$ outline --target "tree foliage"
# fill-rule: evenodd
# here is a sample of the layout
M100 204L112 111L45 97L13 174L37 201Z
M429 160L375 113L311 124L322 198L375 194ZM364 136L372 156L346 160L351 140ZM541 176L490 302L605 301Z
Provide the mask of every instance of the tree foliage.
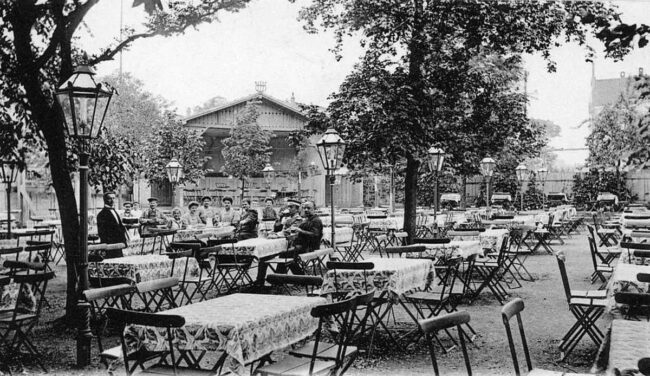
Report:
M259 174L268 162L271 154L270 140L272 135L270 131L262 129L256 121L259 115L256 103L248 103L244 109L238 116L230 131L230 136L222 141L225 146L221 152L225 160L224 172L240 179L254 175Z
M145 177L153 184L161 185L168 180L166 166L173 158L177 158L182 167L183 175L179 180L179 184L191 183L195 184L205 176L204 164L211 158L204 155L205 142L198 130L187 129L174 113L166 112L163 123L154 131L149 144L150 149L146 153Z
M575 204L581 206L591 207L591 203L595 201L599 193L604 192L612 193L618 195L619 199L624 201L637 199L632 194L630 189L626 187L627 173L623 172L618 174L614 171L606 171L603 169L592 168L583 176L579 174L574 175L573 187L574 199Z

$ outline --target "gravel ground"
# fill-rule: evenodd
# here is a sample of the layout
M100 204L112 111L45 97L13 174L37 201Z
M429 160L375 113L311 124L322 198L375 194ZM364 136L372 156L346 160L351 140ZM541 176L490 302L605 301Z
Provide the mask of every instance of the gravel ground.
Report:
M535 278L534 282L522 282L523 287L509 290L510 298L520 297L527 303L523 318L532 360L535 367L558 371L587 373L592 365L598 348L588 339L583 339L571 356L565 362L560 362L557 346L562 336L575 321L568 309L555 257L544 252L527 258L526 265ZM98 361L95 343L93 341L93 364L85 369L75 369L75 332L60 325L56 319L62 315L65 296L65 270L63 266L57 266L57 277L48 288L49 307L45 308L40 324L34 330L34 343L42 351L44 363L50 368L49 374L94 375L106 375L107 371ZM488 291L484 291L480 298L469 305L460 305L459 309L468 311L471 316L471 324L478 333L478 337L468 348L474 375L492 375L515 374L500 313L501 306ZM432 375L431 363L424 340L404 350L396 349L379 336L372 356L360 356L347 375ZM567 255L567 267L572 289L597 288L590 285L588 279L592 269L586 234L582 233L567 240L565 245L552 245L557 250L564 250ZM462 352L457 348L444 355L436 347L440 372L445 375L465 374ZM0 359L0 374L35 374L42 373L30 358ZM397 321L410 325L404 312L399 309L396 314ZM117 344L117 335L106 340L108 347ZM117 374L124 374L123 367L118 367ZM600 325L603 329L606 324L601 318Z

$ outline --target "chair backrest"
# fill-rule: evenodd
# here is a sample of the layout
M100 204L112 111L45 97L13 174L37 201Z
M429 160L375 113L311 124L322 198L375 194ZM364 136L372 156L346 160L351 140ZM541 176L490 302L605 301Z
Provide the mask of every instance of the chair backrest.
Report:
M124 310L112 308L106 308L106 317L113 322L118 323L123 327L127 325L139 325L166 329L169 352L161 351L159 354L164 360L168 353L171 357L171 364L174 374L176 374L176 367L177 363L174 351L173 338L171 329L182 327L185 323L185 319L181 316L150 313ZM130 352L125 340L124 330L120 330L120 335L122 348L127 375L131 375L137 366L143 366L145 361L150 359L140 359L141 357L134 358L130 356L134 351ZM137 364L130 368L129 361L134 359Z
M135 287L137 293L144 306L144 312L155 312L178 307L174 298L173 288L178 285L179 279L175 277L168 277L170 278L165 278L142 282L138 283Z
M435 355L434 348L431 338L437 331L451 328L455 326L458 331L458 336L460 340L466 367L468 375L472 375L471 367L461 326L461 325L470 323L470 315L465 311L458 311L445 315L441 315L431 318L419 321L418 323L421 329L425 334L431 358L433 369L436 376L440 375Z
M650 243L643 243L625 242L621 242L620 244L620 248L623 248L635 250L642 250L646 251L650 250ZM638 256L641 257L643 256Z
M19 290L19 294L21 294L25 291L29 291L33 297L34 307L29 307L29 311L35 313L36 317L39 317L42 305L45 299L48 281L54 278L54 272L49 272L30 274L19 274L12 276L14 282L20 285ZM14 310L14 321L19 310ZM19 302L21 299L17 299Z
M566 270L565 262L566 258L565 252L561 251L556 253L556 257L564 289L567 300L569 303L571 299L571 293L570 286Z
M374 268L374 264L371 262L346 262L332 261L328 261L326 265L329 270L333 269L350 270L370 270Z
M596 242L593 238L589 237L587 238L589 245L590 253L594 270L596 270L598 263L597 259L598 255L598 252L596 246Z
M645 376L650 376L650 357L645 357L647 358L643 358L639 359L638 364L638 369L641 374Z
M447 234L448 237L463 236L469 237L472 236L479 236L480 234L478 230L470 231L466 230L464 231L452 230L454 231L448 231Z
M276 274L270 274L266 276L266 281L273 286L279 286L284 287L286 292L290 295L290 291L287 287L288 285L304 287L308 295L315 289L321 287L323 283L323 278L318 276L302 275Z
M413 240L413 244L445 244L450 243L451 239L447 238L414 238Z
M649 283L650 281L650 273L638 273L636 277L638 281L643 282Z
M503 323L504 324L508 340L510 350L516 375L518 376L521 374L513 337L510 325L510 319L516 315L520 334L528 371L532 371L532 365L525 335L523 324L520 313L524 310L524 301L520 298L516 298L504 306L501 311Z
M389 258L393 255L397 255L397 257L401 257L403 253L422 253L426 251L426 247L423 245L409 245L406 246L385 247L384 251L386 254L387 258Z
M348 299L332 303L323 304L312 308L311 315L319 320L318 328L316 332L315 341L308 374L311 375L316 361L317 361L318 348L324 326L332 327L331 323L336 321L339 331L329 331L337 346L337 351L335 361L337 370L343 362L344 358L351 334L353 313L356 309L358 300L356 296Z

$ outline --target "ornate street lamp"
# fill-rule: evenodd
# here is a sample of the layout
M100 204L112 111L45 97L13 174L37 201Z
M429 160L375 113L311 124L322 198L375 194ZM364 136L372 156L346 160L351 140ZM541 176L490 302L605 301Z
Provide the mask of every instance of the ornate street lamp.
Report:
M520 184L521 193L520 200L520 211L523 211L523 197L524 195L523 184L528 178L529 172L526 165L522 163L517 166L515 170L517 179Z
M323 166L327 173L328 181L330 189L331 228L332 226L331 237L331 246L335 247L335 220L333 186L335 182L335 177L334 173L338 168L342 161L345 150L346 144L345 142L333 128L329 128L321 139L316 144L319 155Z
M548 174L548 169L545 167L543 167L537 170L537 176L539 180L542 184L542 197L543 201L542 203L544 209L545 203L545 196L546 196L544 191L545 189L545 184Z
M434 219L436 219L439 208L438 191L438 178L444 162L445 154L443 150L435 147L431 147L428 151L428 163L430 171L434 174L435 183L434 188Z
M56 91L56 96L63 113L65 125L69 136L77 141L79 146L79 199L80 221L79 254L76 261L79 279L78 284L79 303L78 310L79 316L77 346L77 365L82 367L90 364L90 348L92 333L90 329L89 304L81 300L83 292L88 289L88 250L87 245L88 239L88 185L87 178L90 141L98 137L101 132L104 119L115 90L106 84L96 83L93 77L95 73L90 66L78 66L72 76L61 85Z
M491 179L493 175L496 164L495 160L491 158L487 157L482 159L480 163L480 169L481 173L486 179L486 184L487 206L490 207L490 185Z
M268 189L270 189L272 180L275 176L275 171L271 164L267 163L262 172Z
M175 197L175 190L176 186L180 180L183 176L183 167L176 158L172 158L169 163L165 167L168 178L172 186L172 207L174 207Z
M0 162L0 179L2 183L6 184L6 196L7 224L7 238L11 238L11 204L10 202L11 186L16 180L18 172L18 163L15 161L5 160Z

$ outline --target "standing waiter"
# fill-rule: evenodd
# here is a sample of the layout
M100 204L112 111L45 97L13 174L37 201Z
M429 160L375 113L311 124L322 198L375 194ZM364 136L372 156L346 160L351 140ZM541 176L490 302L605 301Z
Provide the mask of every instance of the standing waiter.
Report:
M114 207L115 195L113 192L108 192L103 195L104 207L97 215L97 224L98 234L102 243L108 244L121 243L127 244L127 232L118 213L117 212Z

